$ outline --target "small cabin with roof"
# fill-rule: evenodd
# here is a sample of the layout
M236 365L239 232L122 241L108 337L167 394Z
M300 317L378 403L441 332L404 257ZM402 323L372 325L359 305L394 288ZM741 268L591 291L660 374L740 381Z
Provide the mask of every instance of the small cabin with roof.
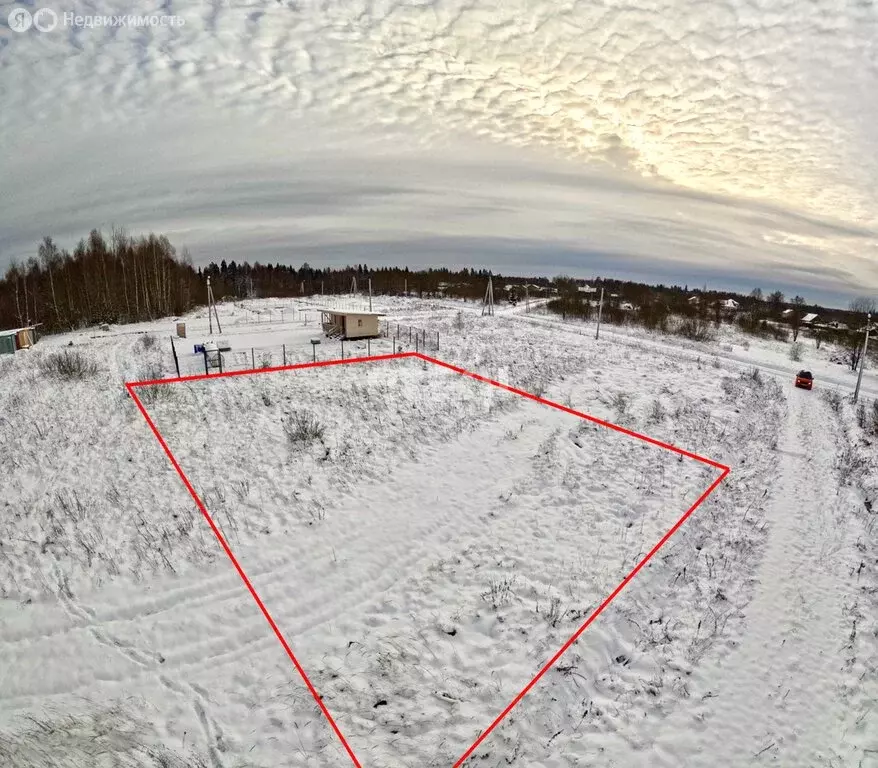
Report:
M32 325L14 329L0 330L0 354L13 354L17 351L30 348L36 343L38 337L37 332L38 325Z
M385 317L385 313L362 311L351 311L331 309L320 309L323 332L331 338L350 339L373 338L380 336L380 317Z

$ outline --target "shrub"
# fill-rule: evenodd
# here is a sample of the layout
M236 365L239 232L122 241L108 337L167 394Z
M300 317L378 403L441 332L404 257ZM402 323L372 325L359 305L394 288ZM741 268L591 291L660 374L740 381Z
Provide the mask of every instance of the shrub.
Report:
M613 395L611 403L613 408L621 415L625 414L627 410L629 402L629 395L623 392L618 392Z
M715 340L715 335L708 322L700 320L696 318L686 318L681 321L675 330L675 334L694 341L705 342L709 342Z
M842 405L842 397L837 390L823 390L822 393L823 398L835 413L839 413Z
M145 334L139 338L138 343L141 348L145 350L149 350L154 348L157 344L157 340L155 336L149 334Z
M52 353L40 360L39 366L43 373L70 380L84 379L95 375L98 370L97 364L78 351L72 350L64 350L60 352Z
M789 360L797 362L802 361L804 348L800 342L795 342L790 346L789 353Z
M170 399L174 396L175 392L172 384L156 384L137 388L137 397L145 404L152 404Z
M775 325L768 325L768 331L775 340L786 342L789 340L789 331L782 327Z
M863 411L862 418L860 425L864 430L874 436L878 437L878 400L873 400L871 409L866 409L863 403L859 404ZM858 421L860 415L858 410Z
M660 401L658 399L654 399L648 416L649 423L657 424L658 423L663 422L666 416L666 412Z
M156 384L148 386L138 387L136 391L139 399L145 404L152 404L172 398L175 393L172 385ZM137 377L139 381L154 381L164 378L164 373L159 363L155 361L150 361L142 364L139 369Z
M491 578L488 589L481 595L484 600L491 603L492 607L496 609L510 602L514 596L515 576L500 578L499 579Z
M317 441L322 441L325 431L325 427L316 418L313 414L297 411L288 416L284 422L283 427L288 440L292 446L297 448L307 446Z
M842 485L852 485L856 483L858 478L867 470L867 466L865 458L863 454L857 451L855 447L848 445L842 449L837 458L836 466L839 476Z

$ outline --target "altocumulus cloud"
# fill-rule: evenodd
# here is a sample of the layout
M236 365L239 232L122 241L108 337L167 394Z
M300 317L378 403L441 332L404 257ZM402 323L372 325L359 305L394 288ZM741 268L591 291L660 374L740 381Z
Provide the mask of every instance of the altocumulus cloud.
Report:
M47 0L59 16L152 13L180 16L183 26L102 29L61 26L51 32L0 30L0 264L32 255L42 234L72 239L95 225L159 229L191 249L196 260L216 258L352 261L475 263L521 271L619 272L648 279L790 286L816 298L878 290L878 9L872 0L771 1L608 0L598 3L547 0L376 2L352 0L165 3L137 8L115 0L75 3Z

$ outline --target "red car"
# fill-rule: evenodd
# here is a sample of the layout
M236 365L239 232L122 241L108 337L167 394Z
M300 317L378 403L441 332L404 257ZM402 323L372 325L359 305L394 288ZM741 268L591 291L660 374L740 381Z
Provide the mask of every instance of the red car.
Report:
M811 372L802 370L798 373L795 380L795 387L804 388L810 390L812 389L813 379Z

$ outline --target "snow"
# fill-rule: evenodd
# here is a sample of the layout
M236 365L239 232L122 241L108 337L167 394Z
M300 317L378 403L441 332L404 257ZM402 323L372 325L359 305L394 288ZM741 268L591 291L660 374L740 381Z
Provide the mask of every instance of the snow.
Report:
M411 357L140 388L146 407L364 767L451 766L719 473L711 467ZM375 306L393 321L440 332L444 360L727 464L733 472L476 750L468 764L529 766L874 765L876 754L876 564L872 509L878 481L873 447L847 403L837 408L819 390L830 370L845 386L851 377L814 353L815 391L795 391L785 373L799 368L773 343L724 339L706 348L606 325L597 341L590 325L564 324L520 307L483 319L472 303L379 298ZM34 349L0 361L0 500L0 763L16 766L73 765L347 766L349 758L121 384L173 375L168 321L46 338ZM304 321L305 301L255 300L219 310L232 350L287 348L288 362L311 360L317 327ZM80 351L100 366L96 375L69 382L48 374L41 362L60 349ZM188 347L209 337L206 314L187 317ZM387 339L372 342L373 352L390 351ZM363 343L345 353L364 356Z

